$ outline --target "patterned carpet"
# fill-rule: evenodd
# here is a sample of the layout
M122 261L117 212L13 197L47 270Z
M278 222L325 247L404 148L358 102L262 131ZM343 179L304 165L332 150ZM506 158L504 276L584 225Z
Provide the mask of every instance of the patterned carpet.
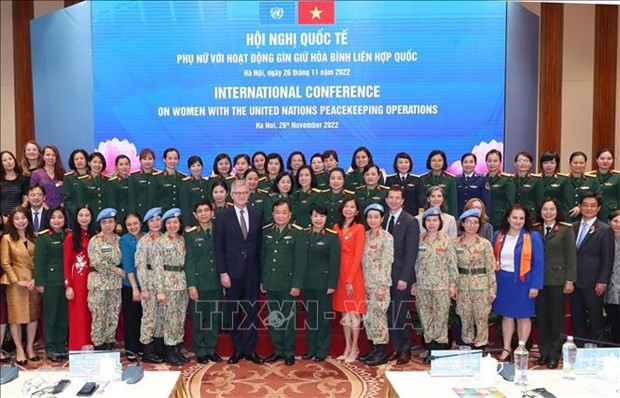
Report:
M360 362L348 364L331 358L323 362L305 361L298 358L293 366L285 366L282 361L271 364L259 365L243 360L235 365L229 365L225 360L219 363L197 364L194 358L184 366L175 367L164 364L157 365L143 364L147 370L181 370L187 392L192 398L209 397L302 397L306 398L317 397L366 397L370 398L382 396L384 386L383 373L388 370L421 371L428 370L428 366L424 364L419 356L420 350L414 350L411 363L404 365L397 365L393 362L382 366L371 368ZM39 362L31 362L20 370L39 369L50 367L68 367L68 363L55 364L44 359ZM535 346L530 352L530 366L536 368L532 363L539 357ZM123 366L127 365L127 361L123 358ZM39 356L44 355L39 349Z

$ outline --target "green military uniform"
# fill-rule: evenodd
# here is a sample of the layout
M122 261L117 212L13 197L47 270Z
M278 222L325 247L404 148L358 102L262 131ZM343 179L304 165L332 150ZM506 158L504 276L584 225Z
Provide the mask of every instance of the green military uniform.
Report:
M328 189L329 189L329 174L325 172L321 172L323 173L316 174L316 181L317 185L316 187L321 190Z
M223 206L214 206L212 210L213 210L213 221L215 224L218 215L219 215L227 208L233 207L235 205L234 204L229 202L225 202Z
M515 203L518 203L524 206L530 213L531 219L536 220L538 219L538 212L544 199L544 188L542 180L539 175L534 175L529 173L522 177L521 177L516 174L512 177L515 185Z
M356 191L358 187L365 184L362 169L358 170L354 170L347 173L345 177L345 189L352 191Z
M498 173L493 176L489 174L487 176L491 189L491 209L486 209L486 211L489 216L489 221L493 227L494 230L498 230L501 226L506 211L515 201L515 192L516 188L511 174L505 173Z
M110 183L107 178L101 176L93 177L92 175L88 174L83 176L78 177L77 196L77 203L90 205L94 216L96 217L102 209L112 207L114 203L111 196Z
M427 237L427 233L423 233L420 238L418 255L415 267L417 294L416 304L424 333L424 339L426 343L436 342L442 344L448 344L448 323L450 303L449 288L455 286L458 275L456 253L453 240L445 234L439 232L436 239L432 241Z
M117 210L117 215L116 219L117 223L123 227L125 231L124 220L125 215L129 210L129 179L118 175L110 178L109 177L111 206Z
M543 289L539 291L536 301L536 314L538 326L540 355L555 360L559 360L561 356L562 342L559 336L563 331L565 316L565 306L568 295L562 293L566 282L576 282L577 264L577 251L575 243L576 239L571 224L556 222L548 232L544 224L535 224L534 229L539 230L544 237L544 276Z
M193 176L188 176L183 178L180 187L181 214L183 215L184 223L187 226L197 226L197 221L192 215L196 204L203 200L208 200L210 197L210 190L208 186L208 180L204 178L197 178Z
M567 205L571 209L578 205L582 195L587 192L591 192L597 195L600 195L600 187L599 182L597 178L593 176L584 175L576 177L572 175L568 175L569 186L571 189L571 202ZM581 213L577 217L573 217L570 221L574 222L581 219Z
M567 176L557 173L552 175L544 175L542 178L544 190L544 198L551 198L556 200L560 205L562 214L565 220L571 219L569 214L570 208L568 205L571 201L571 190Z
M230 197L230 191L232 184L236 178L235 176L231 175L224 177L220 175L213 175L208 178L207 183L207 191L208 199L213 202L212 192L213 186L217 181L222 181L226 183L228 196Z
M90 239L88 253L91 267L87 283L88 294L87 303L92 316L91 339L96 347L105 344L114 344L115 336L121 304L122 268L117 267L121 264L121 255L119 243L120 237L113 235L113 240L108 242L101 233Z
M161 207L163 213L172 208L177 208L181 207L180 198L180 187L182 179L186 177L183 173L177 172L170 174L166 171L161 172L154 172L154 177L150 185L149 194L149 208L156 207Z
M272 207L276 202L280 200L284 200L289 203L293 210L294 198L290 195L279 194L272 191L267 197L263 210L263 224L265 225L269 224L273 222L272 211Z
M347 190L344 190L339 193L335 193L330 189L322 191L319 195L319 202L327 209L328 213L327 221L326 222L326 226L333 227L338 221L340 219L339 208L345 198L355 197L355 192ZM361 208L360 211L364 211Z
M188 289L193 287L197 289L199 298L196 302L190 304L192 319L192 339L193 349L196 356L204 356L214 354L217 341L221 315L219 301L221 300L222 288L219 275L216 268L213 229L203 229L199 226L187 228L184 235L186 251L185 260L185 275Z
M423 174L420 176L420 180L425 197L430 187L437 186L441 187L444 192L444 201L449 214L455 217L459 217L458 210L457 189L456 180L454 176L446 172L445 171L438 175L434 175L432 171Z
M44 286L44 291L42 296L45 306L43 314L43 327L46 353L49 359L58 354L67 352L66 344L68 329L67 301L65 295L63 265L63 243L66 231L56 232L49 228L39 232L36 241L34 259L34 266L35 286Z
M295 314L297 297L291 296L289 291L293 288L302 289L306 271L307 257L306 236L301 227L290 223L281 230L273 224L268 224L263 228L262 245L262 269L261 282L263 289L267 291L267 299L269 314L267 321L272 342L277 356L286 357L295 356Z
M267 201L268 196L268 192L258 188L255 192L251 192L249 198L247 205L250 208L255 209L263 213L265 205Z
M79 205L78 198L78 186L79 182L78 178L82 176L75 171L65 173L63 180L63 203L67 212L68 221L73 222L71 221L75 215L76 210Z
M488 342L488 320L492 305L491 295L496 296L497 287L495 275L495 267L496 263L491 244L488 240L478 236L473 244L465 242L465 237L456 237L455 246L458 272L457 285L457 314L461 317L462 327L462 340L467 344L472 344L478 347L486 346Z
M308 354L323 359L327 357L328 353L331 331L332 295L327 293L327 289L336 289L338 280L340 260L340 242L336 231L326 228L319 232L313 232L312 228L308 228L306 240L307 250L307 264L304 282L304 289L303 296L307 310L307 338Z
M363 213L367 206L374 203L382 205L386 209L386 202L385 202L389 188L385 186L379 185L373 189L368 189L366 185L362 185L357 188L355 192L355 196L358 200L360 205L359 213ZM365 226L365 219L364 224Z
M169 347L175 346L183 341L185 323L188 298L184 268L185 254L185 243L181 235L177 235L173 238L167 233L165 233L155 241L157 254L152 262L155 273L155 295L165 294L166 300L162 303L163 321L163 332L164 344Z
M302 191L301 189L296 191L293 195L293 215L292 222L304 228L311 226L310 213L313 205L317 204L319 200L318 194L322 191L317 188L313 188L306 192Z
M156 241L160 236L152 233L148 233L139 240L136 248L135 261L136 269L141 288L142 293L149 292L149 300L142 298L141 302L142 306L142 315L140 335L140 341L144 346L152 343L154 338L162 338L163 311L162 307L157 301L155 295L155 274L153 265L153 261L157 253Z
M609 214L615 210L620 209L620 171L616 170L612 170L607 173L600 173L600 171L594 171L586 174L596 178L600 187L600 196L602 200L602 206L597 218L605 223L609 223L608 218Z
M362 260L362 268L363 272L365 293L367 308L366 312L363 316L367 337L374 345L382 345L389 343L389 334L387 314L388 307L391 301L390 294L390 288L392 284L391 274L392 264L394 260L394 244L392 234L380 228L376 237L372 231L366 231L365 243ZM384 291L383 299L379 300L377 296L379 290Z
M146 212L151 208L156 206L151 206L154 201L151 199L150 192L150 187L154 178L154 173L146 173L142 170L138 171L133 173L128 179L128 191L129 211L139 214L141 219L145 216Z
M273 192L273 185L274 181L270 179L269 178L269 177L265 175L259 179L259 182L257 188L262 190L269 194Z

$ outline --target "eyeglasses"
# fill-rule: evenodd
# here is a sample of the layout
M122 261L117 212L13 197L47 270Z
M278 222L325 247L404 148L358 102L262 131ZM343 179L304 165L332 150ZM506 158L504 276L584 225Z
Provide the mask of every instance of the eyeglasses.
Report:
M479 221L475 220L466 220L462 222L464 223L462 224L471 225L479 225Z
M239 191L235 192L230 193L233 195L249 195L249 191Z

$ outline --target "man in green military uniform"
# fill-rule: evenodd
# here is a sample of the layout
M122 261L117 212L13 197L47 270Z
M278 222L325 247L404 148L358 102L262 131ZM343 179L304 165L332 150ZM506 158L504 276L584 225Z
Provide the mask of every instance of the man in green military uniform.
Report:
M307 265L304 283L304 299L307 310L307 340L308 352L301 357L305 359L313 359L317 362L321 362L327 358L329 346L331 329L332 295L336 288L338 280L340 260L340 243L336 231L325 227L328 213L323 205L314 205L311 210L311 217L312 226L307 229Z
M63 242L65 235L65 217L62 210L58 207L50 209L50 228L39 232L37 236L34 259L35 282L37 291L42 294L42 298L45 305L45 310L43 314L43 323L46 353L49 360L53 362L61 362L67 351L66 346L68 327L67 302L65 295L63 265Z
M190 305L192 318L192 343L197 362L203 364L209 361L220 362L222 358L215 352L221 315L220 308L220 303L222 288L219 275L216 268L212 219L213 213L210 202L203 200L197 203L194 207L193 215L199 225L187 228L184 235L186 248L185 263L185 273L189 297L192 301Z
M262 246L262 264L261 291L266 292L269 311L267 322L275 352L265 359L265 362L274 362L280 359L284 359L287 366L293 365L295 361L295 318L296 302L301 292L305 275L307 259L306 236L301 227L289 223L292 215L292 206L285 200L277 200L272 207L272 214L274 222L265 226L263 231Z

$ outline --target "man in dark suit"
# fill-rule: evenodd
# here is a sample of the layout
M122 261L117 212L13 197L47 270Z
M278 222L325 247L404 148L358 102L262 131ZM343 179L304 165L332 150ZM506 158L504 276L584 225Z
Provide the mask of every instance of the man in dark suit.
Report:
M394 247L394 259L391 272L392 284L390 291L391 302L388 308L388 325L394 352L389 360L397 360L397 364L404 364L409 362L411 357L411 323L407 320L410 285L415 282L414 266L417 259L420 233L419 224L412 215L403 210L404 195L402 187L392 186L388 192L386 200L389 210L383 221L383 228L393 235Z
M46 197L45 188L39 184L36 184L27 188L27 208L29 215L29 220L35 233L43 230L49 228L48 210L43 207Z
M219 215L215 224L215 249L217 268L222 285L226 290L227 305L232 305L233 313L231 337L235 351L227 363L234 364L243 358L258 364L262 364L264 360L256 354L257 332L259 286L261 273L260 260L260 250L262 239L262 216L260 212L247 207L249 196L249 189L245 180L235 180L231 186L231 190L234 206L226 209Z
M577 253L577 277L575 290L571 297L571 308L574 332L576 337L586 337L586 316L589 315L591 324L591 339L602 340L604 332L604 324L602 311L603 305L603 299L606 288L609 283L613 264L614 248L613 232L607 224L597 219L597 215L601 208L601 201L593 192L588 192L582 195L579 204L582 220L573 224L573 230L576 237ZM582 346L582 342L577 340L576 344Z

